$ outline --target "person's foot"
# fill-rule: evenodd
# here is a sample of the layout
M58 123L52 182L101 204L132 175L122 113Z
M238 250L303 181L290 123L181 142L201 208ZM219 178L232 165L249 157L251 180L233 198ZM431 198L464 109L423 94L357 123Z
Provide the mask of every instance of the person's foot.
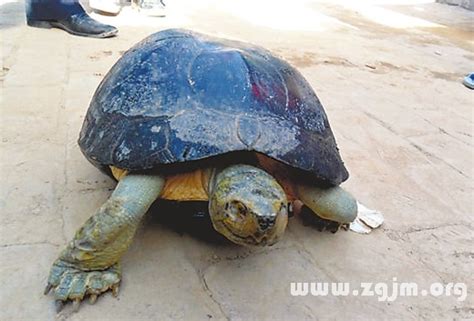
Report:
M465 86L471 89L474 89L474 73L470 73L464 78L463 83Z
M139 8L140 13L142 13L149 16L162 17L166 16L166 7L163 1L161 0L137 0L138 10Z
M101 23L93 19L86 13L82 12L77 14L72 15L62 20L40 20L28 19L27 23L29 26L41 28L53 28L53 27L62 29L73 35L98 38L105 38L114 36L118 33L118 29L112 26Z
M93 9L97 11L103 12L111 14L116 15L120 12L122 7L121 8L120 0L89 0L89 6Z

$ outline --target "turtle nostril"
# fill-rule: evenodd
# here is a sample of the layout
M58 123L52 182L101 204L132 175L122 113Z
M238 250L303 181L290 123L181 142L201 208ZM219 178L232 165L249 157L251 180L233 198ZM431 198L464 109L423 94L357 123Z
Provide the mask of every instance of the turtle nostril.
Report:
M258 223L262 231L264 231L273 226L275 222L275 219L272 217L261 217L259 218L258 219Z

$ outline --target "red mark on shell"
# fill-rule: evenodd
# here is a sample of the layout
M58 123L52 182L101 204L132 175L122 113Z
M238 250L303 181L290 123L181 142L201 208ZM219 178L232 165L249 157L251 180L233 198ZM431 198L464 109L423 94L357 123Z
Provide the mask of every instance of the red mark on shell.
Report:
M258 99L256 100L261 100L263 98L262 95L261 91L258 85L254 83L252 83L252 94Z
M252 81L251 90L253 95L257 100L261 102L263 101L270 102L270 105L274 106L278 106L280 108L284 108L286 107L290 110L298 110L300 106L300 100L298 96L291 92L288 92L288 96L283 86L273 82L269 85L267 84L263 85Z

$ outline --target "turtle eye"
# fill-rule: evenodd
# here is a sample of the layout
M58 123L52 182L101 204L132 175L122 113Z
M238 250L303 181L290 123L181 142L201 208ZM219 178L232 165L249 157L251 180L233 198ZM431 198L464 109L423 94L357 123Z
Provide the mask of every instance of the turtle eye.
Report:
M244 203L243 203L239 201L232 201L228 203L227 203L225 207L226 210L230 215L235 217L239 215L245 216L246 215L248 211L247 208Z

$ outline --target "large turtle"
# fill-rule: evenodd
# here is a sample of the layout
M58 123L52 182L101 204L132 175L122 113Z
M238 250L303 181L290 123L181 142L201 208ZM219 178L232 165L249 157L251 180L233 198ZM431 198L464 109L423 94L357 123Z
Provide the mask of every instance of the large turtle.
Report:
M94 302L99 294L110 289L116 294L120 280L119 260L130 244L140 222L150 206L158 198L173 200L200 200L209 202L209 214L215 229L233 242L244 245L272 245L281 237L287 224L289 200L299 199L319 217L341 223L349 223L357 217L357 203L351 195L338 186L349 177L342 161L326 115L315 93L298 71L263 48L241 42L219 39L184 30L167 30L151 35L126 52L105 77L93 97L80 134L79 145L89 161L119 181L112 195L79 230L54 263L50 273L46 293L53 288L59 309L67 299L73 301L76 309L86 294Z

